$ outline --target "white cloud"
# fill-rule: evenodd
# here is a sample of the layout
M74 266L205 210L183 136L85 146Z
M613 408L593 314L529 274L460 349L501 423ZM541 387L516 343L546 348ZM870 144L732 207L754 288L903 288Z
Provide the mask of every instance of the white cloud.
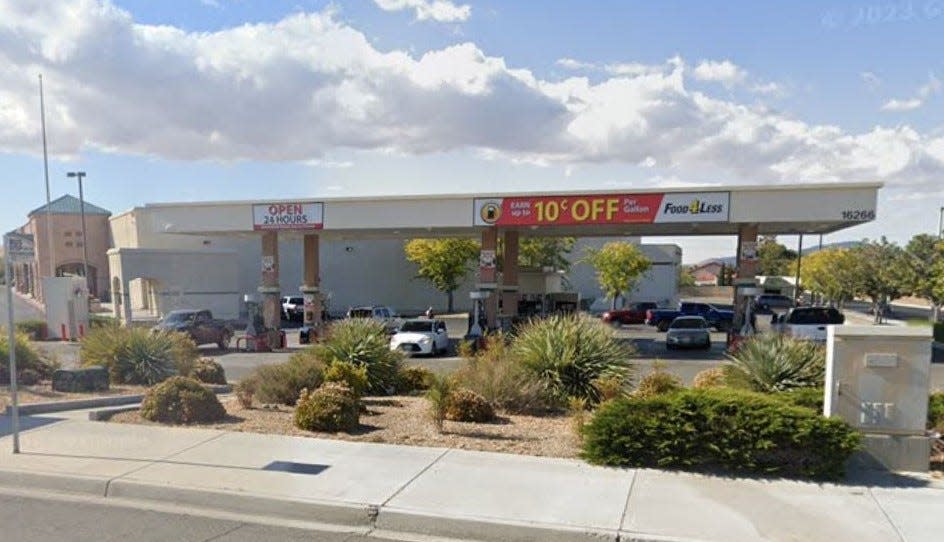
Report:
M710 170L727 182L773 183L852 181L883 181L915 191L937 191L944 172L944 136L920 133L906 125L851 134L838 126L810 124L764 108L688 86L691 71L680 57L655 64L636 64L631 75L600 72L596 81L584 76L547 81L467 42L415 55L402 51L378 51L361 32L335 19L333 13L295 14L277 22L253 24L208 33L193 33L171 27L136 24L129 13L97 0L83 0L42 10L25 8L17 0L0 0L0 140L0 152L35 153L40 138L34 74L44 72L51 151L58 157L76 155L87 149L186 160L308 161L321 167L333 167L329 156L346 156L352 150L408 155L456 151L512 163L568 166L590 163L626 164L685 179ZM926 94L937 92L932 81ZM744 85L757 84L747 75Z
M581 61L570 58L560 58L555 63L556 65L569 70L579 70L596 69L597 67L595 64Z
M871 91L875 91L882 85L883 81L879 76L872 72L867 71L861 73L860 76L867 88Z
M471 15L471 5L458 5L448 0L373 0L377 6L386 11L413 10L417 20L423 21L428 20L439 22L465 22Z
M921 108L931 96L941 93L942 85L939 79L933 73L929 75L928 82L917 89L914 97L906 99L891 99L881 106L881 110L891 112L905 112L915 110Z
M717 82L728 88L734 87L744 83L747 78L747 72L728 60L719 62L711 61L703 61L698 64L693 71L693 75L697 80L704 81Z

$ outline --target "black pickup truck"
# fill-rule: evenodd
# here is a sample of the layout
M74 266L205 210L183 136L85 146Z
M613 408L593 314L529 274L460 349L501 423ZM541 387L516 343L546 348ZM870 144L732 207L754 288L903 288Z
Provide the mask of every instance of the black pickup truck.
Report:
M157 331L173 331L185 333L199 346L205 344L215 344L222 350L228 349L233 336L233 331L227 323L213 318L211 311L207 310L176 310L168 313L153 329Z

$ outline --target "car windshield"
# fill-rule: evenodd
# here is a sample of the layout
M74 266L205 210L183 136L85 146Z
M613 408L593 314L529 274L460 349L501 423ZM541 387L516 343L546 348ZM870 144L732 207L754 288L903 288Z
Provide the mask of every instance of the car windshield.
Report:
M807 308L805 309L792 311L787 319L786 323L800 325L819 325L840 324L844 323L844 318L840 312L833 308Z
M172 324L189 323L193 321L197 313L187 312L171 312L164 318L163 322L168 324Z
M370 309L351 309L348 314L350 318L371 318L374 312Z
M706 326L704 320L699 318L680 318L673 321L669 329L704 329Z
M407 321L400 327L400 331L405 332L433 332L433 322L419 321Z

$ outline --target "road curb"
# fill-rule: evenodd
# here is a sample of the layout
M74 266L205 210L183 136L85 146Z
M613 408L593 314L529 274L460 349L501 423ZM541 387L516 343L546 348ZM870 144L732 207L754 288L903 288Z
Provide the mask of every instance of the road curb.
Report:
M143 400L144 394L136 394L134 395L122 395L53 402L20 404L18 413L22 416L98 408L137 404ZM207 387L217 395L231 393L232 387L228 385L208 385ZM3 415L8 416L12 415L12 406L8 405Z
M495 542L530 542L538 539L544 542L564 542L575 541L598 542L606 541L617 542L619 539L617 530L596 529L547 524L505 521L489 518L462 518L432 515L400 509L382 507L379 511L375 525L377 529L383 532L430 537L445 537L453 539Z
M105 496L108 483L108 478L73 475L15 470L0 469L0 486L16 489L35 489L74 494L82 494L100 497Z

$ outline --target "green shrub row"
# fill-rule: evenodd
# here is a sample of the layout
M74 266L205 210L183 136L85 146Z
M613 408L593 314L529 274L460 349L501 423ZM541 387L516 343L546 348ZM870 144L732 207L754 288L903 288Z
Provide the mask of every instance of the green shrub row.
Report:
M786 406L780 399L757 393L721 388L686 390L664 395L620 398L603 404L583 430L583 457L591 463L614 466L662 468L689 470L716 470L819 479L837 479L842 477L846 460L859 447L860 435L840 420L826 418L806 408Z
M47 330L46 322L42 320L26 320L15 323L15 328L18 333L24 334L33 340L41 340L45 339Z
M49 379L53 372L60 366L55 361L44 358L32 345L28 336L22 333L15 333L15 347L18 381L24 385L32 385L41 380ZM8 385L10 376L8 362L9 354L8 331L0 329L0 385Z
M944 392L932 393L929 399L928 416L928 429L932 429L944 434Z

